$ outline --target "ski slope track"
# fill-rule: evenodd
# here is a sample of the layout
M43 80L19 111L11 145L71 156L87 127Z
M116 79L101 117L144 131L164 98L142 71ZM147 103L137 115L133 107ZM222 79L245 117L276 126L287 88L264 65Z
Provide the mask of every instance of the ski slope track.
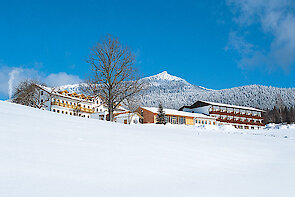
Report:
M87 197L108 196L149 197L165 196L174 197L218 196L233 197L264 196L291 197L295 196L295 126L277 126L271 125L266 129L253 131L237 130L230 127L208 127L161 125L126 125L58 114L0 101L0 197Z

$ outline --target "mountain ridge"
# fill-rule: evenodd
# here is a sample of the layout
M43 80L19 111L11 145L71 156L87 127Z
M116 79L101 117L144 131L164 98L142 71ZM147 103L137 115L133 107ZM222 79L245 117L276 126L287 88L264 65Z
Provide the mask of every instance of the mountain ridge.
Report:
M271 86L267 86L254 84L218 90L210 89L204 87L191 84L181 78L171 75L164 71L164 72L148 77L141 79L146 80L152 85L147 89L142 92L139 98L140 104L144 106L155 107L160 103L162 103L164 107L178 109L184 105L190 105L199 100L205 100L214 102L258 108L266 110L267 109L271 109L277 104L278 100L281 100L283 105L288 107L295 106L295 88L279 88ZM153 76L163 76L160 85L158 83L158 78ZM171 79L178 79L176 80L165 80L166 78ZM154 81L150 79L157 79Z
M214 102L258 108L266 110L267 109L272 109L277 103L279 100L284 105L288 107L295 106L295 88L281 88L254 84L218 90L210 89L200 86L194 85L179 77L171 75L166 71L161 72L161 73L140 79L150 84L148 88L142 91L138 97L139 105L150 107L158 107L159 103L161 103L167 108L178 109L184 105L190 105L199 100L205 100ZM72 85L60 86L59 89L66 89L71 92L75 91L79 93L79 85Z

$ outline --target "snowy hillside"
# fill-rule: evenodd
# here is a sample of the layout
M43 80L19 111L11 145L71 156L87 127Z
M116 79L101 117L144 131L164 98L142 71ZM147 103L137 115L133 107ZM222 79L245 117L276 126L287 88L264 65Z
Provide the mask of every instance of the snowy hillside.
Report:
M65 197L82 196L93 197L102 196L155 197L169 196L173 197L218 196L235 197L262 196L293 197L295 193L295 128L277 128L271 125L268 130L252 131L234 130L230 128L215 127L207 128L189 126L133 125L125 125L63 115L0 101L0 197L18 197L22 196L37 197Z
M262 109L273 108L275 105L279 94L286 106L295 106L295 88L279 88L257 85L251 85L220 90L215 90L193 85L182 79L168 74L167 71L154 76L142 78L151 84L150 88L144 91L140 99L142 106L157 107L161 101L165 107L170 108L178 109L184 105L190 105L199 100L204 100L229 104L260 108Z
M251 85L231 88L229 89L215 90L209 89L199 86L193 85L178 77L170 75L165 70L163 73L141 79L151 84L149 88L143 91L140 97L140 103L142 106L153 107L157 107L161 101L165 107L170 108L178 109L184 105L190 105L199 100L204 100L229 104L260 108L261 109L270 109L274 107L279 96L287 107L295 106L295 88L278 88L269 86L255 85ZM66 89L72 92L74 91L79 92L79 85L66 85L58 88L62 89Z

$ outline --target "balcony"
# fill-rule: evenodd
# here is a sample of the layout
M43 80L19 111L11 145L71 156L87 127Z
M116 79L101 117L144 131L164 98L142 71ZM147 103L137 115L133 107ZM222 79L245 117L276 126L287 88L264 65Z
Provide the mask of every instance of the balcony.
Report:
M232 120L228 119L224 119L218 118L217 121L226 123L237 124L253 125L260 126L265 126L265 124L259 122L249 121L251 122L238 120L230 119Z
M217 111L210 111L210 116L211 114L220 115L224 115L229 116L240 117L249 118L262 120L263 118L263 117L256 115L243 114L238 112L239 113L235 112L231 112Z
M84 108L79 105L75 106L77 105L72 105L64 103L57 102L53 102L50 104L63 107L67 108L81 110L79 111L89 113L93 113L95 112L94 109L86 108Z

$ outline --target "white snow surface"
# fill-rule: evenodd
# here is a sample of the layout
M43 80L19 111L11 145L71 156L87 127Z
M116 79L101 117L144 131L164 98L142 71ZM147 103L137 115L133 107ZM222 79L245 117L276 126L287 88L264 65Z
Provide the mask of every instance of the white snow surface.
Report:
M252 110L257 111L264 112L266 111L250 107L246 107L234 105L231 105L227 104L212 102L199 100L206 103L207 103L211 105L220 106L231 108L235 108L248 110Z
M230 127L205 127L162 125L126 125L58 114L0 101L0 197L66 197L129 196L127 197L184 196L200 197L205 196L245 197L252 196L278 196L291 197L295 196L295 126L277 127L270 125L267 129L254 131L236 130Z
M184 79L168 74L168 72L166 71L164 71L160 73L149 77L145 77L145 79L156 80L161 80L176 81L185 81Z
M163 110L166 115L176 115L189 117L202 118L216 119L216 118L209 116L199 113L192 113L188 112L180 111L177 110L164 108ZM142 107L142 108L152 112L154 113L158 113L159 108L153 107Z

